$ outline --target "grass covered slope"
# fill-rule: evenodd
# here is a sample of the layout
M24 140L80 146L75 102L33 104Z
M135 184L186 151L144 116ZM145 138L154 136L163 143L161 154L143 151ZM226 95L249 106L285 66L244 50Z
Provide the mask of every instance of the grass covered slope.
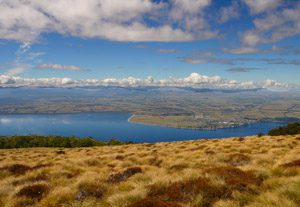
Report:
M0 150L0 206L7 207L107 207L185 207L189 206L194 207L236 207L240 206L255 207L295 207L300 206L300 136L295 134L290 136L273 136L204 140L166 143L125 145L119 146L108 146L84 148L70 148L66 149L52 148L8 149Z

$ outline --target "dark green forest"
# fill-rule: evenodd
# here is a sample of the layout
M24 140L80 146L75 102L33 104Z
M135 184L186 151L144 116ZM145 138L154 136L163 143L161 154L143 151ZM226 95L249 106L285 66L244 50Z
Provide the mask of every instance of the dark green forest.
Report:
M85 147L102 146L111 145L115 145L128 144L132 142L122 142L116 139L112 139L106 142L100 141L97 140L89 137L85 138L74 137L52 136L26 135L28 136L0 136L0 149L22 148L39 147L59 147L64 148Z
M272 136L287 135L291 135L300 134L300 123L294 122L296 123L290 123L285 126L278 127L273 129L269 131L268 135Z

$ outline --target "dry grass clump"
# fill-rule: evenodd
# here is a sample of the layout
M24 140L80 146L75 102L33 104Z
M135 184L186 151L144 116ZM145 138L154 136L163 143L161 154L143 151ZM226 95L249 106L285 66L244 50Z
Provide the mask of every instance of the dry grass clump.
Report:
M300 141L299 136L257 137L248 137L225 139L212 139L177 142L115 146L109 146L86 148L45 148L0 150L0 207L7 207L147 207L283 207L299 207L300 199Z
M161 167L161 165L163 161L156 156L155 157L151 157L148 161L149 165L156 166L157 167Z
M26 177L27 178L18 179L13 181L12 184L15 186L22 185L28 183L32 183L44 181L48 181L50 178L50 176L45 173L35 173L34 175Z
M171 166L170 165L169 171L172 172L178 172L188 168L189 166L185 163L181 163L179 164L175 164Z
M87 198L88 197L93 197L97 199L103 198L102 197L106 191L106 186L103 184L97 182L83 181L85 182L81 182L78 186L78 191L76 196L76 200L81 201Z
M108 182L111 183L118 183L126 180L130 177L138 173L142 173L142 169L139 167L131 167L133 168L129 168L125 170L125 171L110 175L108 179Z
M225 158L227 163L233 166L243 166L249 164L251 160L250 156L240 153L233 153L235 154L230 154L229 156Z

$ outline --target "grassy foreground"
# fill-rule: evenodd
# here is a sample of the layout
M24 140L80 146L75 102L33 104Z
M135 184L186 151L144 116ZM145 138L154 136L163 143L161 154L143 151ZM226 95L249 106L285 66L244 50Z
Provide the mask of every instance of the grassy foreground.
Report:
M240 206L255 207L300 207L300 135L291 135L289 136L273 136L204 140L165 143L94 147L86 148L42 148L8 149L0 150L0 206L7 207L111 207L202 207L236 207Z

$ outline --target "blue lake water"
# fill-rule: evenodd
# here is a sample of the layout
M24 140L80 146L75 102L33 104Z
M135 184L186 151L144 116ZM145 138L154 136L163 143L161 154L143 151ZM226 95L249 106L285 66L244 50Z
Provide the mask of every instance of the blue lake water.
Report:
M285 123L273 122L259 122L240 127L224 129L210 130L204 130L182 129L158 126L142 125L128 122L127 120L132 115L125 113L104 112L102 113L87 113L65 114L53 114L55 115L41 114L15 115L0 115L0 135L25 135L29 134L48 135L74 136L85 137L90 136L102 140L108 140L112 138L116 138L123 141L146 142L176 141L181 140L186 140L206 138L219 138L241 136L255 135L260 132L267 133L270 129L284 124Z

